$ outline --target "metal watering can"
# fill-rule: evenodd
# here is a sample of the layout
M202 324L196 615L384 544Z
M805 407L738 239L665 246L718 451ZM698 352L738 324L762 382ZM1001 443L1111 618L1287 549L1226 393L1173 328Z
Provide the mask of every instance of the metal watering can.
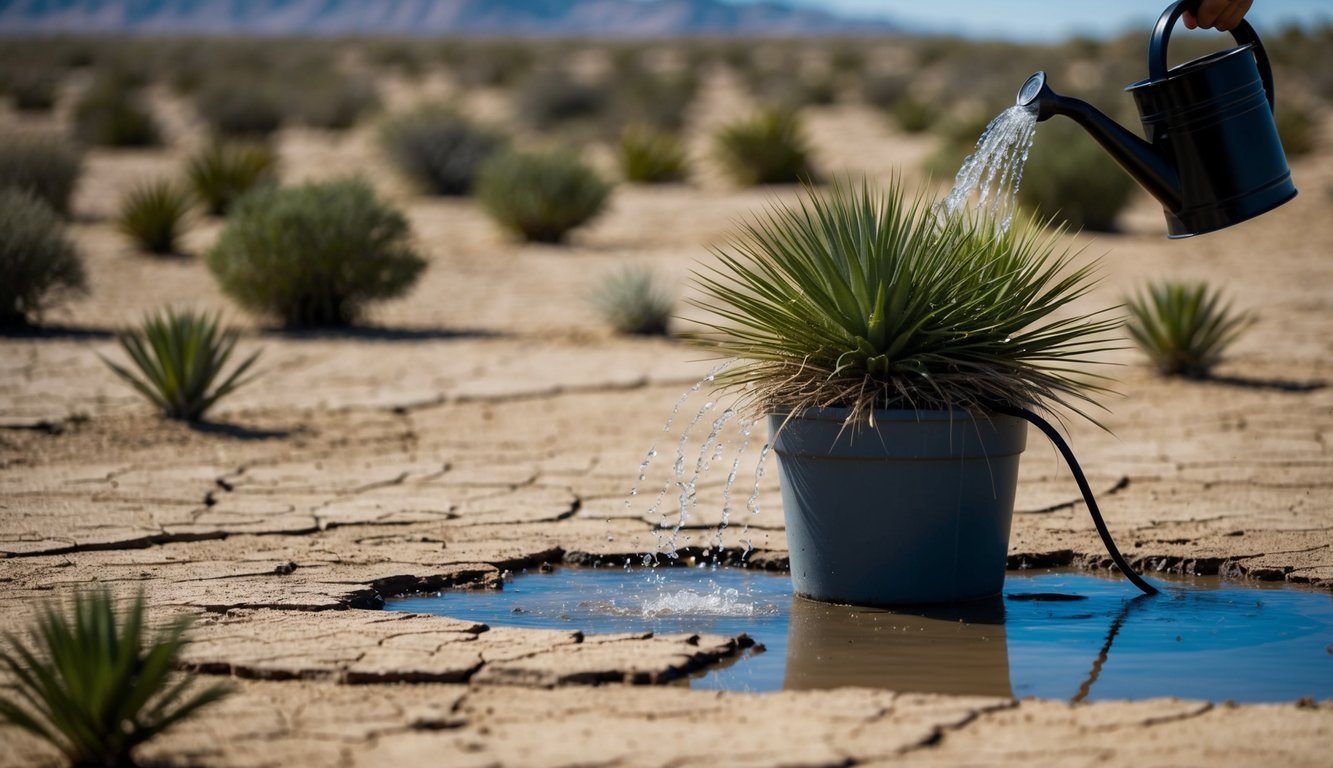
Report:
M1167 50L1172 28L1181 16L1198 5L1199 0L1181 0L1165 10L1156 23L1148 48L1149 78L1126 87L1135 97L1147 140L1139 138L1084 101L1055 93L1048 84L1045 72L1038 71L1023 84L1017 96L1018 105L1036 109L1039 122L1060 114L1071 118L1087 130L1120 165L1163 205L1170 238L1182 238L1222 229L1268 212L1297 195L1274 121L1274 83L1269 59L1255 30L1244 20L1231 33L1239 46L1167 69Z

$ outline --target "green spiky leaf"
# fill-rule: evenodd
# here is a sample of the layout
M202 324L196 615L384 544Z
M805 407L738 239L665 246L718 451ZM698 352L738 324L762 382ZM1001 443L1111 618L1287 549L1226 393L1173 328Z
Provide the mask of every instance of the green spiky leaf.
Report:
M746 223L718 253L719 265L694 275L701 297L690 302L711 316L691 338L708 351L743 361L719 376L719 383L737 390L759 411L833 405L852 409L853 420L877 408L983 408L988 402L1048 409L1058 403L1086 416L1079 406L1105 390L1105 377L1086 372L1087 364L1117 345L1108 336L1121 322L1107 310L1085 311L1073 306L1095 283L1096 262L1078 267L1075 253L1058 250L1060 232L1027 221L1003 232L994 221L939 214L921 192L910 198L896 179L883 192L841 181L825 192L810 189L799 205L774 207Z
M66 610L51 605L41 609L27 639L6 633L0 663L11 678L17 700L0 699L0 719L52 744L74 766L133 766L133 749L229 694L231 689L221 683L198 688L192 678L174 672L190 620L185 616L152 633L147 626L142 594L134 598L123 615L117 616L110 593L103 589L77 594Z
M1125 299L1130 315L1127 330L1140 349L1150 358L1157 369L1163 374L1203 378L1221 361L1226 350L1256 319L1252 314L1233 312L1230 303L1223 302L1221 294L1202 282L1162 281L1146 285L1138 294Z
M119 331L116 339L133 364L133 370L103 358L114 373L157 406L168 418L198 421L217 401L252 379L245 376L260 355L259 351L254 352L224 377L223 371L231 357L239 336L236 329L222 329L218 316L168 309L158 313L149 313L138 327Z

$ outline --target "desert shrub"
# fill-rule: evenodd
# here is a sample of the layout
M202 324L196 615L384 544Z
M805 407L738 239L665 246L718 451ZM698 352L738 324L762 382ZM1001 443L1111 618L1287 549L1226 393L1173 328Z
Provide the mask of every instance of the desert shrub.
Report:
M613 103L614 89L609 82L583 80L563 68L554 67L537 70L525 79L515 96L518 115L534 130L546 131L566 126L572 123L595 124L610 113Z
M1138 294L1125 298L1130 314L1126 326L1132 338L1162 374L1199 378L1207 377L1213 367L1221 361L1225 351L1256 319L1248 313L1233 313L1230 303L1224 303L1221 294L1202 282L1192 283L1168 281L1147 284Z
M184 222L193 205L193 200L189 194L170 181L155 181L132 189L122 200L117 221L119 230L136 243L140 249L157 254L171 254L176 252L178 239Z
M201 151L187 163L187 176L195 194L205 205L211 215L225 215L238 198L255 188L275 182L276 160L272 152L263 145L215 143Z
M274 90L240 75L232 77L214 77L199 87L194 99L195 107L200 116L217 136L263 137L279 128L283 120L283 109Z
M218 316L168 309L146 315L139 326L118 331L117 341L132 363L133 370L103 358L114 373L153 403L168 418L190 421L199 421L216 402L253 378L243 378L259 356L258 350L243 361L224 377L223 373L239 339L239 332L234 329L223 329Z
M242 198L232 210L226 226L206 260L223 291L248 311L275 319L290 327L344 325L358 320L369 302L400 296L412 287L427 263L411 248L409 224L400 212L381 201L364 181L349 178L288 188L264 187Z
M1296 105L1280 105L1275 114L1275 120L1281 142L1286 155L1293 158L1309 154L1317 145L1319 129L1319 123L1307 108Z
M1041 126L1022 179L1019 195L1020 202L1036 211L1041 218L1054 217L1072 227L1101 231L1113 230L1118 215L1128 202L1135 188L1135 182L1096 143L1074 124L1049 121Z
M587 222L601 212L610 194L611 186L574 155L563 152L543 153L507 153L493 158L484 165L477 181L476 196L492 218L504 228L528 241L554 243L562 242L569 231Z
M885 110L890 110L907 94L908 86L908 80L905 76L894 73L878 73L868 75L861 80L861 94L864 101L870 105Z
M30 133L0 135L0 189L17 189L31 192L58 213L67 215L73 190L82 169L82 154L67 142L55 135Z
M29 68L13 72L4 78L4 89L10 97L15 109L22 111L50 111L55 103L60 80L56 73L45 69Z
M449 108L439 105L428 105L388 120L381 132L381 143L388 156L401 172L413 179L427 191L440 195L465 195L470 193L480 168L486 160L506 146L508 140L498 131L476 125Z
M387 70L395 70L409 77L417 77L424 73L426 66L426 52L418 45L405 39L367 41L362 47L365 60L375 68Z
M836 99L837 83L830 72L800 72L798 62L788 62L789 66L776 68L755 68L748 73L747 90L759 103L773 107L793 110L812 105L829 105Z
M809 49L781 44L775 41L754 46L749 66L738 71L749 93L758 104L793 109L815 104L829 104L835 99L837 89L834 74L824 57L812 57Z
M142 594L135 598L124 615L117 616L110 593L105 588L76 595L68 611L49 604L40 610L27 640L6 633L9 648L0 655L0 662L11 678L16 700L0 699L0 718L59 749L71 766L134 766L133 750L230 693L228 686L215 684L192 690L192 678L175 672L190 620L182 616L157 632L150 632Z
M866 53L864 47L859 41L841 40L833 43L833 47L829 53L829 64L833 72L840 74L857 74L865 67L866 59Z
M141 91L117 75L111 75L96 81L75 105L73 116L75 135L86 144L110 146L152 146L161 143L160 131L155 120L144 104Z
M691 70L668 74L661 74L636 68L617 76L614 113L621 123L644 123L664 130L679 131L684 125L689 108L696 96L698 88L698 79Z
M513 41L458 41L453 42L456 47L445 49L445 54L453 64L457 76L462 84L471 87L508 87L518 82L532 70L536 59L532 45Z
M11 189L0 189L0 327L24 325L45 309L66 295L86 290L86 278L80 253L71 240L66 237L63 223L56 213L41 200L28 192Z
M670 318L674 310L674 298L651 269L631 266L608 275L599 283L592 296L594 305L605 322L619 333L635 335L667 335Z
M811 179L815 174L811 163L809 145L799 116L794 111L778 108L770 108L722 127L716 138L716 155L730 176L740 184L751 185L791 183Z
M379 105L378 91L369 79L340 75L325 75L304 80L293 87L291 111L296 121L307 126L330 129L345 129L351 127L363 116Z
M939 116L938 110L931 104L912 95L908 94L900 98L891 108L891 112L899 128L905 132L911 134L921 133L930 129L937 120Z
M618 148L620 168L627 181L642 183L663 183L680 181L686 177L688 170L685 148L680 138L674 134L657 130L643 124L629 125L622 133Z

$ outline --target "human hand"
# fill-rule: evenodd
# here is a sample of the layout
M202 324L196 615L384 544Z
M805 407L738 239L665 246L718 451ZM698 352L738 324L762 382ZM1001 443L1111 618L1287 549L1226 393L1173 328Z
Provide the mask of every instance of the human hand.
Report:
M1187 12L1182 16L1187 29L1204 28L1215 28L1220 31L1229 31L1238 26L1251 6L1254 0L1201 0L1196 12Z

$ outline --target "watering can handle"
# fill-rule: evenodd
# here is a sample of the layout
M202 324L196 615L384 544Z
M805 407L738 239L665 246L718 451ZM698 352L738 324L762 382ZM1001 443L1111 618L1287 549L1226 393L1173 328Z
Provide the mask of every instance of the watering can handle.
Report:
M1168 69L1167 50L1171 31L1177 20L1187 11L1195 11L1201 0L1181 0L1164 11L1156 23L1149 43L1148 60L1150 81L1159 82L1166 79ZM1275 110L1275 96L1273 75L1269 58L1256 31L1248 22L1242 20L1230 33L1240 45L1250 44L1258 65L1260 75L1271 110Z

